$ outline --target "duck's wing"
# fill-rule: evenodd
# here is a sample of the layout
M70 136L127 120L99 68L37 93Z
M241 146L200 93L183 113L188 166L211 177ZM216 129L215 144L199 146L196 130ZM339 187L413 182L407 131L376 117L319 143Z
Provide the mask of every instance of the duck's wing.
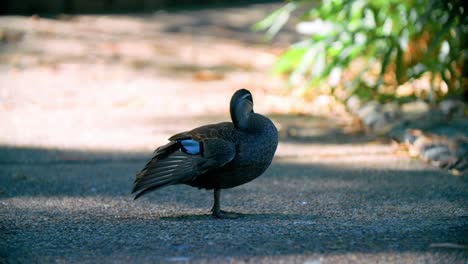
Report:
M133 188L132 193L139 192L136 196L135 199L144 194L162 187L168 185L180 183L188 183L193 180L198 176L210 170L220 168L230 162L236 156L236 149L234 143L216 135L216 125L211 125L197 128L191 131L181 133L171 137L169 143L158 148L154 153L153 157L136 177ZM228 133L223 125L218 128L218 133Z
M233 141L235 136L233 123L228 122L224 122L222 123L202 126L189 131L177 134L168 139L172 142L180 142L182 145L181 150L186 153L200 156L213 167L208 167L208 170L222 167L234 159L236 152L236 147ZM206 169L203 173L207 171Z
M210 139L228 139L234 137L233 132L235 129L231 122L222 122L224 123L213 124L202 126L189 131L182 132L174 135L168 139L172 141L188 138L193 139L199 141L204 141Z

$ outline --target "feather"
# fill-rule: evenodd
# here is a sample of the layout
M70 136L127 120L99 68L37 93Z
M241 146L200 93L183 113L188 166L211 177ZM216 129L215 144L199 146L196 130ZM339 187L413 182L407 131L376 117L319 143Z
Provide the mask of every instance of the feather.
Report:
M231 142L213 137L213 129L207 129L206 132L210 132L211 136L203 141L198 141L187 137L187 134L183 134L183 139L177 139L157 149L151 161L147 163L145 167L136 177L132 191L132 193L139 192L134 199L136 199L149 192L171 184L184 183L189 183L194 180L198 176L208 171L222 167L233 159L236 153L235 145ZM206 134L200 133L203 131L196 131L199 137ZM201 152L206 152L203 157Z
M196 158L187 159L189 158L184 155L189 155L178 150L171 154L165 154L163 161L155 157L161 157L157 152L152 160L148 163L141 173L138 174L133 186L132 193L140 191L147 193L147 189L154 190L166 185L171 184L180 183L191 179L197 173L197 162ZM139 197L144 193L139 193L135 198L135 199Z
M177 140L181 145L181 149L184 153L188 154L195 155L201 154L201 143L192 139L187 139L183 140Z

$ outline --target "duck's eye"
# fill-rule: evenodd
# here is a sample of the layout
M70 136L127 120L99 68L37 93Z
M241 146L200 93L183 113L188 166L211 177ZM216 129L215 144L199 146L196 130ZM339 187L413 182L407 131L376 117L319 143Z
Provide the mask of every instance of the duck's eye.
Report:
M192 155L196 155L200 154L201 150L201 143L192 139L183 139L185 140L181 140L177 141L181 144L181 149L184 153Z
M241 100L246 99L250 101L253 101L252 97L250 93L248 93L244 95L239 99Z

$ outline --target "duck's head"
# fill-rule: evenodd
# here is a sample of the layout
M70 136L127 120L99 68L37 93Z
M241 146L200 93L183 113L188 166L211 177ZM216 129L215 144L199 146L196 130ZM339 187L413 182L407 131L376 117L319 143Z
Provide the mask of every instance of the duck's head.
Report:
M234 93L231 99L230 104L230 113L232 121L235 127L241 129L245 129L247 128L249 116L253 113L253 99L251 93L246 89L240 89Z

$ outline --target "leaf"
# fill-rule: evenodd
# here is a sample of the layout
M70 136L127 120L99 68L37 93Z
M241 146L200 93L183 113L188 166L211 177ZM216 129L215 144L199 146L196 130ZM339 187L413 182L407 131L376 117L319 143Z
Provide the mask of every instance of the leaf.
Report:
M367 29L375 29L376 26L375 17L373 10L369 8L365 8L364 11L363 26Z
M352 3L351 6L350 12L351 18L359 18L359 20L362 16L362 11L365 4L365 1L363 1L357 0Z
M396 73L395 71L397 82L398 84L402 84L403 74L403 51L400 45L397 46L396 63Z
M442 79L446 84L449 92L453 90L452 82L451 82L447 76L447 71L449 71L444 68L442 68L440 72L440 74L442 78Z
M407 75L408 75L407 77L411 79L412 78L416 79L420 77L426 72L428 71L428 67L422 63L419 63L415 65L409 68L408 67Z
M438 32L437 33L431 42L426 52L425 56L426 60L431 57L432 56L430 56L434 49L439 45L442 40L442 38L449 30L453 24L456 16L453 11L452 11L449 16L449 18L445 24L443 25L442 29Z
M384 22L384 24L382 28L382 34L385 36L390 36L392 31L393 25L393 21L388 17Z
M310 47L305 53L302 57L298 65L289 78L291 83L294 84L296 83L296 80L300 79L309 68L312 63L312 61L316 58L317 52L317 51L314 47Z
M454 80L455 87L454 85L453 89L456 89L460 86L456 84L458 83L462 83L463 77L463 75L462 74L458 74L456 70L453 68L452 63L447 63L449 64L446 64L448 70L450 74L450 79ZM460 82L457 82L457 78L458 80Z
M358 96L360 99L365 101L373 98L374 92L372 88L370 87L369 87L362 82L358 82L357 87L354 89L353 94Z
M323 46L319 48L317 48L317 54L315 62L312 68L312 76L317 77L322 76L325 68L326 60L326 54L324 49Z
M399 46L402 51L406 51L408 47L409 41L409 32L406 28L402 30L399 39L398 37L398 42Z
M383 58L382 65L378 80L376 84L376 87L378 87L383 84L383 77L386 71L388 64L389 64L391 55L394 49L394 46L390 45L389 46L389 47Z
M369 63L368 65L363 68L363 69L359 71L358 75L348 84L350 85L346 87L349 89L356 89L357 85L361 82L362 82L362 78L365 73L369 70Z
M450 45L448 41L446 40L444 40L441 45L439 52L438 57L439 62L444 62L444 63L450 59L449 57L450 49Z
M307 51L307 49L306 48L302 48L292 47L281 56L274 66L274 72L277 73L284 73L288 71L297 66L299 62L303 56Z
M286 23L289 19L291 12L297 8L298 3L294 2L290 2L279 9L275 11L264 19L254 25L252 29L255 31L267 30L266 35L268 40L271 40L281 29Z
M279 9L278 9L269 15L267 17L256 23L252 26L252 30L255 31L260 31L268 29L274 22L275 19L281 14L282 10L282 8L281 8Z
M334 67L331 71L329 75L329 85L332 87L336 87L341 79L342 73L343 71L342 67L341 67L337 66L339 67Z

